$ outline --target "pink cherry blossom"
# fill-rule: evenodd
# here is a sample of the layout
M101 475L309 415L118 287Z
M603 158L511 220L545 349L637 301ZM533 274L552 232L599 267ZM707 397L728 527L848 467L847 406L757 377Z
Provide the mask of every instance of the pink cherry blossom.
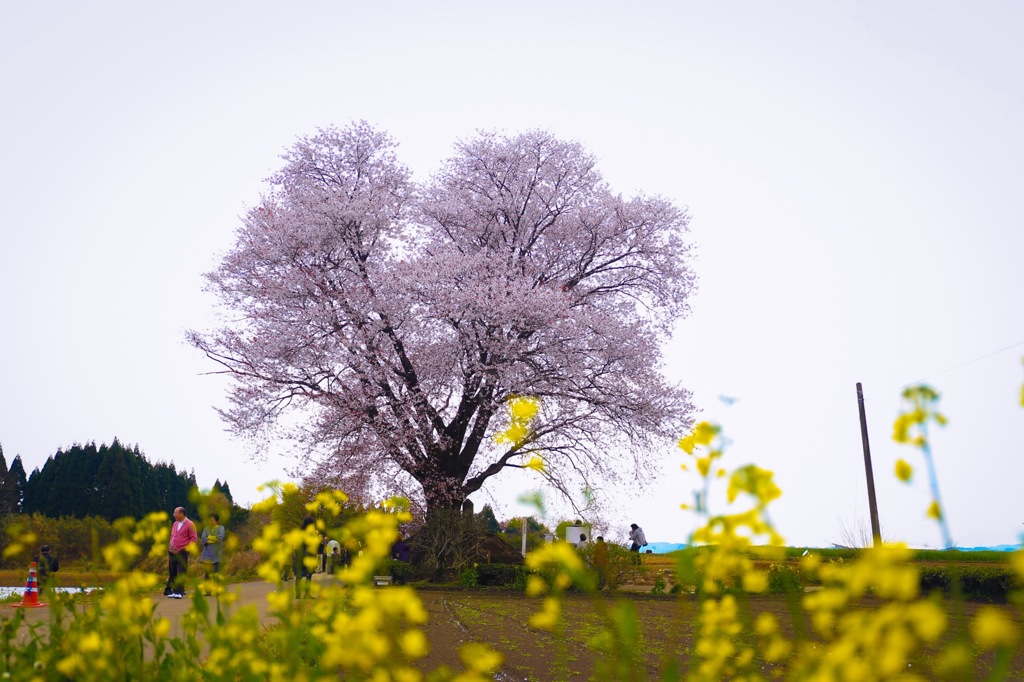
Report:
M346 484L368 491L411 491L430 507L455 507L504 469L526 467L537 451L544 451L544 477L564 493L645 476L691 422L690 393L663 378L659 343L686 310L695 286L686 234L689 217L684 210L659 197L621 197L607 187L584 148L539 130L509 137L486 133L460 143L431 181L419 187L397 159L392 138L362 122L298 140L258 205L243 216L234 247L208 276L209 288L220 298L223 323L218 330L189 333L190 341L234 379L223 415L234 431L262 438L285 436L304 446L304 475L321 483ZM495 437L509 425L505 401L514 396L537 396L541 408L525 439L499 443Z

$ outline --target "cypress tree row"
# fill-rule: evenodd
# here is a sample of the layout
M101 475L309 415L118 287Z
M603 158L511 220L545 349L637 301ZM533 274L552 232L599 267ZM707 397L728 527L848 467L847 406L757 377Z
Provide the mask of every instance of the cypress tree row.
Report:
M48 458L41 469L35 469L21 488L23 495L20 512L38 513L51 517L71 516L78 518L97 516L111 521L126 516L139 518L153 511L171 512L175 507L182 506L190 516L197 516L197 511L189 498L190 491L197 487L194 473L178 472L173 464L161 462L151 464L136 446L128 449L115 438L110 445L75 445ZM4 499L4 489L0 487L0 506ZM17 463L24 478L24 470L18 457Z

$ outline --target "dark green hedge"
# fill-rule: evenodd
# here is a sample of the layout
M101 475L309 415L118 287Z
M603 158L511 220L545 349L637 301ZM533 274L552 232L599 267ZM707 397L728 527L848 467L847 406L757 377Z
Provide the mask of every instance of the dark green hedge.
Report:
M1013 570L1008 567L974 566L946 565L948 566L927 566L920 569L922 593L929 593L938 590L949 596L959 596L969 601L996 603L1007 603L1010 594L1017 586L1016 576Z
M476 584L482 586L498 586L514 588L525 588L526 578L526 570L522 565L496 564L476 564Z
M405 584L410 580L413 575L414 568L409 562L405 562L394 559L389 559L386 568L388 574L392 576L393 580L396 584Z

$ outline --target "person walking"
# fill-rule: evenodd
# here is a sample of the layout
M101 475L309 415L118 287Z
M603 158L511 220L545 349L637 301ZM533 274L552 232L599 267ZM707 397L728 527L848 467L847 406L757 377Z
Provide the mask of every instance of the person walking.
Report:
M58 559L50 554L51 549L49 545L44 545L40 547L39 554L32 558L37 567L37 581L40 594L48 587L53 574L59 571L59 563Z
M216 575L220 572L220 566L223 556L223 547L225 536L225 528L219 524L219 514L215 512L209 514L209 519L200 539L201 551L200 560L204 566L204 576L206 580L210 579L211 572ZM206 596L210 596L210 592L205 592Z
M404 536L400 536L393 544L391 548L391 553L392 559L406 563L410 563L411 548Z
M293 554L293 569L295 577L295 599L310 598L310 593L312 578L312 572L306 561L307 556L313 555L309 550L305 541L303 541ZM307 516L302 522L301 527L304 533L307 532L308 527L315 525L315 520L311 517ZM303 590L303 581L305 584Z
M631 526L631 530L629 534L629 538L631 542L630 551L639 553L641 547L647 546L647 542L642 529L637 524L633 523Z
M326 547L328 566L327 572L330 574L334 574L340 566L340 544L337 540L332 538L327 542Z
M194 545L199 541L194 523L186 517L184 507L178 507L173 512L174 520L172 524L169 544L168 559L168 571L169 575L164 594L171 598L181 599L185 597L184 582L187 573L189 545Z
M608 547L604 540L603 536L598 536L594 545L593 552L593 564L598 576L598 589L602 591L607 584L609 560L609 556Z

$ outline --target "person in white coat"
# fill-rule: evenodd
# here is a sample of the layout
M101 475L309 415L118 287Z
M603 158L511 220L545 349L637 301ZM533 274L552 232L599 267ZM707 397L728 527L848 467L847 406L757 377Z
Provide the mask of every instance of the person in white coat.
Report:
M642 529L637 524L633 523L631 526L631 530L629 534L629 538L631 542L630 551L637 552L639 553L641 547L647 546L647 542Z

